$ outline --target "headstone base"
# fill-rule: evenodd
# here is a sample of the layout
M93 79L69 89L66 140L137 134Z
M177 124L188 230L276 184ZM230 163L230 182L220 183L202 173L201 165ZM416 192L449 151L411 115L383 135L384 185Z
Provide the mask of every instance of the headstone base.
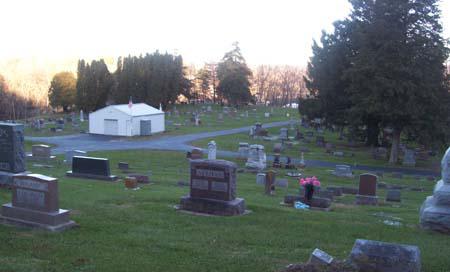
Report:
M356 195L356 199L355 204L360 205L378 205L378 197L376 196L357 195Z
M16 175L23 175L30 174L30 172L13 173L0 171L0 187L9 187L12 185L13 181L13 176Z
M231 201L224 201L211 199L193 198L189 196L182 196L180 203L180 209L201 213L217 215L228 216L239 215L244 214L245 210L245 200L241 198L237 198Z
M450 206L436 206L436 198L432 196L428 196L424 203L422 205L420 211L420 224L422 228L432 230L443 233L450 234Z
M3 204L0 217L0 222L8 224L32 227L44 229L49 231L56 232L62 231L77 226L75 222L70 220L69 217L70 211L62 209L56 212L48 212L36 211L12 206L12 203Z
M352 178L355 176L352 174L345 174L337 173L336 171L332 171L332 175L339 177Z
M331 206L332 200L328 198L319 197L313 196L313 197L310 203L308 204L303 196L293 195L286 195L284 198L284 203L293 206L296 201L300 201L301 202L309 205L314 208L328 209Z
M33 156L32 154L28 154L27 156L26 154L26 160L33 161L50 161L55 160L56 156L45 157Z
M67 177L72 177L89 179L100 180L111 181L115 181L117 180L117 176L113 175L109 176L105 176L88 174L84 174L74 173L71 171L67 171L66 174Z
M345 194L357 195L358 193L358 188L348 187L342 187L342 193Z

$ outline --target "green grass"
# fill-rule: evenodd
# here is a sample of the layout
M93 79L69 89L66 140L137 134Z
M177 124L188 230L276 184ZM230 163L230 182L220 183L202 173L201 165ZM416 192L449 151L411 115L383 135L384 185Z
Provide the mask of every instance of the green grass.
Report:
M310 152L304 153L305 160L320 160L353 165L368 165L375 166L392 167L387 160L377 160L372 158L370 148L363 146L363 142L359 147L348 147L346 140L338 140L338 133L333 133L329 131L324 132L325 141L335 144L337 151L343 151L347 154L353 154L353 156L336 157L325 152L325 148L317 147L315 143L315 138L318 134L314 130L314 135L313 139L309 144L302 141L295 141L292 148L285 148L281 154L293 158L300 158L300 147L303 146L308 148ZM246 142L250 144L259 144L264 145L266 154L273 154L273 148L276 143L282 143L278 140L272 141L265 141L262 139L253 139L249 137L248 133L236 134L211 138L207 138L191 143L196 146L206 148L209 141L213 140L216 142L218 150L225 150L238 152L239 142ZM416 160L416 169L429 169L439 165L440 156L436 156L427 161ZM278 136L281 128L268 128L270 135ZM313 129L306 129L301 126L300 131L304 133L307 131L313 131ZM289 136L295 136L295 130L289 129ZM410 168L398 164L394 167Z
M176 105L177 110L181 113L178 117L173 114L170 116L166 115L166 121L181 124L178 130L175 126L166 124L166 132L150 136L124 137L128 140L145 140L166 135L180 135L185 134L219 130L235 128L252 125L256 122L262 122L264 123L282 121L286 121L290 118L298 119L299 115L297 109L283 108L273 108L273 114L268 118L264 117L264 112L271 112L270 107L260 106L246 106L239 108L234 116L229 116L224 114L223 122L218 121L219 112L222 112L222 107L218 105L211 105L213 109L213 113L201 113L200 117L202 124L197 127L190 122L191 114L195 111L200 112L203 107L208 107L205 105ZM73 127L71 123L66 122L65 127L63 131L54 133L49 130L53 127L57 125L48 125L39 131L34 130L31 126L26 126L25 131L25 136L41 137L67 135L80 133L80 131L89 131L88 119L77 128ZM61 114L49 115L39 117L46 119L50 117L54 119L63 117L62 113ZM249 112L249 118L240 116L247 111ZM288 112L290 117L285 116ZM80 117L77 113L76 118Z
M425 231L418 227L418 210L425 197L430 194L434 183L407 178L400 180L385 178L384 182L413 186L422 185L426 191L422 192L402 191L403 202L397 205L385 204L376 207L356 206L352 204L354 195L337 198L330 212L310 211L301 211L279 205L285 193L296 193L298 189L295 179L291 179L288 191L277 189L276 196L270 197L263 195L264 187L256 185L254 174L238 174L238 196L245 198L247 207L253 213L237 217L213 217L195 216L178 212L172 207L179 203L180 197L188 193L188 187L176 187L177 180L188 180L188 163L182 153L149 151L119 151L115 152L93 152L89 155L109 157L114 174L122 175L116 168L118 161L126 161L138 172L152 171L151 178L154 184L142 186L141 190L135 191L125 190L121 182L114 183L66 178L64 174L68 167L60 163L55 163L55 168L49 169L28 166L28 170L59 178L61 208L71 209L73 218L81 227L61 233L48 233L41 231L0 225L0 271L276 271L291 263L306 261L313 250L318 247L339 258L347 257L355 240L359 238L418 245L422 254L423 271L447 271L450 266L450 237ZM335 178L325 168L305 169L305 175L318 175L323 187L333 185L357 185L356 179ZM402 227L386 226L375 214L381 212L401 218ZM0 192L0 203L10 202L11 192L2 188ZM385 190L379 190L380 201L384 198ZM278 176L282 176L285 171L279 171Z
M200 117L202 124L197 127L189 121L192 115L187 113L192 113L195 111L201 111L202 105L177 105L176 107L180 114L178 117L173 114L170 116L166 115L166 121L170 121L174 124L181 124L181 127L177 129L172 125L166 126L166 132L160 135L177 135L222 130L236 128L253 125L257 122L267 123L281 121L287 121L291 118L298 119L299 115L297 109L283 108L273 108L273 114L268 118L264 117L265 112L271 112L270 107L260 106L247 106L239 108L234 116L229 116L223 113L223 122L218 122L218 115L222 112L222 108L218 105L211 105L214 112L208 113L201 113ZM249 111L249 117L245 117L245 112ZM291 115L288 118L286 114ZM205 109L208 105L204 105Z
M28 136L37 137L58 136L76 134L80 133L81 131L85 131L85 132L89 130L89 123L87 119L83 122L79 122L79 127L75 127L72 123L65 121L65 125L63 130L58 132L51 132L50 128L56 128L56 124L46 124L45 127L40 130L33 129L31 126L31 123L25 126L25 135ZM68 114L64 115L65 114L55 114L45 115L33 118L29 118L30 121L36 119L43 119L47 122L48 118L52 118L54 120L66 117L64 116L69 116ZM74 115L78 121L79 116L79 113Z

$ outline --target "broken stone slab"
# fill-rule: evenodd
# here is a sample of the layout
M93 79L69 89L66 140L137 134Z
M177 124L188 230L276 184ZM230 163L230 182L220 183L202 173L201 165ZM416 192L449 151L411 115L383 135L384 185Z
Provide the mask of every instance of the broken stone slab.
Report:
M418 246L389 243L384 242L360 239L357 239L353 247L349 257L349 260L357 266L360 271L387 272L421 272L421 255Z
M312 253L308 261L308 263L319 265L329 265L333 262L334 258L332 256L325 252L317 248L312 252Z

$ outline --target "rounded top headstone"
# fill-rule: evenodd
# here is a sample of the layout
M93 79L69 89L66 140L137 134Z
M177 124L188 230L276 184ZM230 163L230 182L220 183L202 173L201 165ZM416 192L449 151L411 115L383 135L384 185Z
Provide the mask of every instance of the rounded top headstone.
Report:
M441 164L441 170L442 180L446 183L450 183L450 146L445 153L442 159Z

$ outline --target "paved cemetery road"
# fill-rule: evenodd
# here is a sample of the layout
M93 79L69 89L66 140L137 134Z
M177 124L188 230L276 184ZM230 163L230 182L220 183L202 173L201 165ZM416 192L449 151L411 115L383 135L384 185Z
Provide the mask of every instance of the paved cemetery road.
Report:
M250 131L250 126L238 128L209 132L196 133L184 135L172 136L164 136L157 138L146 140L140 140L134 141L119 137L100 135L80 134L63 136L43 137L26 137L26 140L51 144L56 145L56 147L52 149L52 153L57 154L62 154L68 150L98 151L111 150L128 150L139 149L158 150L181 151L186 152L192 150L193 146L188 143L206 138L210 138L246 132ZM378 171L387 172L398 172L409 175L438 176L439 173L429 170L425 170L369 166L359 165L353 165L352 168L356 170ZM328 167L332 170L338 163L314 160L306 160L306 164L310 167ZM284 121L264 124L264 128L276 127L289 125L289 121ZM229 151L217 151L218 155L224 157L237 157L238 153ZM272 156L267 156L268 161L273 161ZM293 163L298 163L299 159L292 159Z

